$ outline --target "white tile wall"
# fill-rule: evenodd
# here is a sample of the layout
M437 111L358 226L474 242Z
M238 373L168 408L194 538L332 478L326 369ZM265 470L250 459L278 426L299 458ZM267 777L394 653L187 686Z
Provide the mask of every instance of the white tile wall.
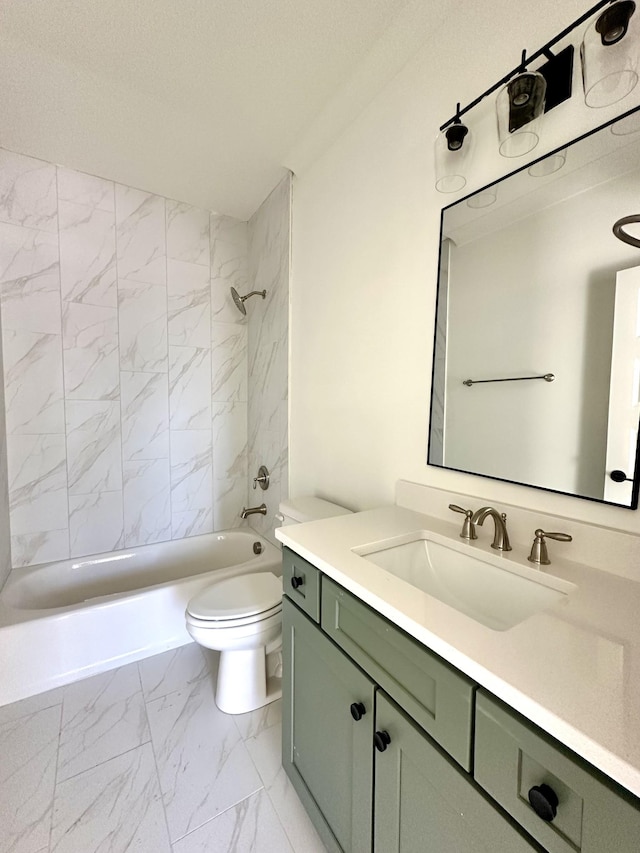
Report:
M239 513L247 501L247 322L234 307L228 291L232 284L244 293L249 287L246 223L25 156L0 150L0 298L5 422L0 430L0 542L9 541L3 533L3 501L10 504L12 565L20 566L209 532L240 524ZM7 554L0 553L0 587L7 573Z
M11 544L7 460L6 437L6 430L5 421L1 414L4 409L4 386L0 381L0 589L2 588L11 569ZM0 345L0 376L3 376L2 359L2 351Z

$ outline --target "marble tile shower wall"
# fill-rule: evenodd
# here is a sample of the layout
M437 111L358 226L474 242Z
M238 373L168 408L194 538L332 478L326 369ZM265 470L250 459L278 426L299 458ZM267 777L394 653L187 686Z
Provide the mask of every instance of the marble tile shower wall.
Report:
M1 414L4 410L4 385L0 381L0 590L4 584L11 570L10 529L10 523L8 493L8 479L5 423ZM0 376L3 376L1 345L0 347Z
M158 196L10 152L0 151L0 308L3 352L12 564L21 566L204 533L237 525L247 490L247 330L228 297L230 283L244 289L247 283L247 224Z
M266 491L250 491L252 505L264 501L267 506L267 516L250 516L251 526L276 544L274 533L279 502L288 497L288 338L291 182L289 175L276 188L249 221L249 276L253 288L268 291L264 303L255 302L248 310L249 318L248 352L249 364L249 407L248 416L250 481L262 463L270 470L270 488Z

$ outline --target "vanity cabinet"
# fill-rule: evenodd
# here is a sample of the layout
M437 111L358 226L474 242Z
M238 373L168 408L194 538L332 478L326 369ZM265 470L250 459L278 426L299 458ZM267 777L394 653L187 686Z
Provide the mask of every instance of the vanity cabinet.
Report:
M522 835L464 773L457 768L421 729L382 692L378 692L376 700L376 732L388 734L389 742L385 751L375 753L374 837L373 850L377 853L532 853L541 849Z
M321 603L321 623L323 631L340 647L455 760L466 770L471 769L471 740L475 683L325 576L322 580Z
M283 598L283 692L283 765L329 850L338 852L370 853L373 779L374 683L345 655L294 605Z
M542 849L526 838L459 766L461 757L467 763L472 725L474 684L325 577L322 581L322 624L331 627L331 636L286 596L283 600L283 765L330 853L521 853L538 853ZM453 761L396 701L407 703L440 739L451 742L458 757ZM348 656L334 641L335 637L354 654ZM397 700L381 689L378 675ZM409 663L401 661L406 652Z
M475 778L484 789L551 853L602 853L609 850L618 853L637 853L640 848L640 811L636 800L623 792L568 750L485 691L480 690L477 697L475 743ZM529 793L533 789L537 808L547 819L540 816L529 803Z
M330 853L609 853L636 853L640 848L640 807L638 801L568 750L312 566L285 549L285 563L310 582L312 597L289 599L300 587L284 588L283 613L283 765ZM536 810L528 800L531 789L538 798ZM550 801L554 814L541 818Z

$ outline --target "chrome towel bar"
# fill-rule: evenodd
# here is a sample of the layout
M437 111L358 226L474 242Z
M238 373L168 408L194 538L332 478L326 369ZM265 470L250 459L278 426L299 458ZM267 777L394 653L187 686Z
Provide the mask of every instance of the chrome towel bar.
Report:
M523 377L513 377L479 380L465 379L462 384L469 387L475 384L479 384L497 382L526 381L531 380L542 379L548 382L553 382L555 378L555 375L551 373L546 373L548 374Z

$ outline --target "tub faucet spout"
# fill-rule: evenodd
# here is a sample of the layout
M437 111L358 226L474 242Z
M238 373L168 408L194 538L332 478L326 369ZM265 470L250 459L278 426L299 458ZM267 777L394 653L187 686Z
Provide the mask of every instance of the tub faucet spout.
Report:
M249 516L254 514L258 514L267 515L267 508L265 503L262 503L260 506L254 507L243 508L241 514L241 518L245 519Z

